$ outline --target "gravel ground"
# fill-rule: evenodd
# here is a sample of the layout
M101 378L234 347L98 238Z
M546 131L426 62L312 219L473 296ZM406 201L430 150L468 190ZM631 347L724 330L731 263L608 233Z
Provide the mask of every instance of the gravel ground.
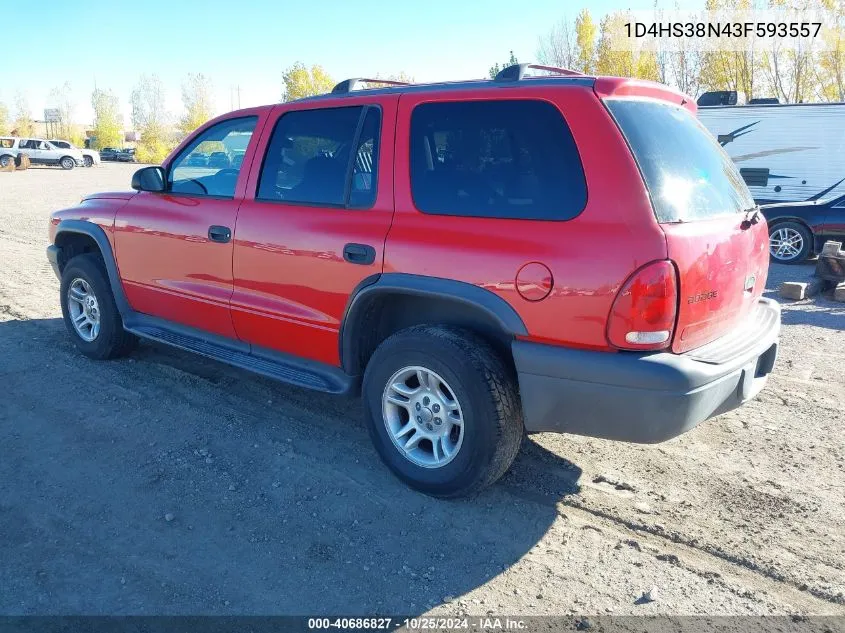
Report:
M768 387L756 400L661 446L641 446L546 433L529 439L511 472L493 488L471 501L440 502L407 490L382 467L366 435L357 401L318 396L177 351L145 344L127 360L93 363L74 351L60 318L58 284L44 256L49 211L76 203L84 192L126 188L135 165L111 165L68 172L43 167L0 177L0 408L0 614L300 614L307 613L636 614L845 614L845 449L843 445L845 306L822 298L785 305L781 355ZM769 286L810 273L811 267L771 267ZM651 603L640 598L655 587Z

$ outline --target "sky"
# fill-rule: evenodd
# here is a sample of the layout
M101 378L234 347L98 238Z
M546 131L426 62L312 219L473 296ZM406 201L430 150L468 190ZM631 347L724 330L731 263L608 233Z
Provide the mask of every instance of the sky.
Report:
M129 126L129 94L142 73L159 75L167 91L167 108L175 117L181 113L181 84L188 73L202 73L212 78L218 114L238 107L238 86L241 107L278 102L282 93L282 71L296 62L321 65L337 81L350 77L385 76L403 71L419 82L483 77L494 63L503 64L512 49L520 61L535 61L539 37L566 15L571 19L586 5L597 21L607 12L619 9L647 10L653 6L653 0L404 0L299 0L143 0L139 3L120 0L45 0L41 2L9 2L3 11L4 23L26 28L34 37L4 48L0 63L0 102L6 103L13 117L16 93L25 94L35 119L42 119L51 88L70 82L76 122L88 124L94 116L89 101L94 87L112 90L119 97ZM681 8L693 4L692 0L681 0Z

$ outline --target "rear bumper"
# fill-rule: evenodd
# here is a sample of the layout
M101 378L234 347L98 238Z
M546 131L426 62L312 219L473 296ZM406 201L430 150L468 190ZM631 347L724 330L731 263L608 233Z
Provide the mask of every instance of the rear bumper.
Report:
M526 429L530 433L549 431L575 434L640 443L657 443L684 433L707 419L738 407L755 396L763 388L776 360L780 327L780 306L773 300L761 299L757 309L768 314L765 327L754 331L752 344L747 339L739 354L720 360L701 360L692 353L679 355L668 353L611 353L570 349L519 341L513 342L513 352L518 376Z

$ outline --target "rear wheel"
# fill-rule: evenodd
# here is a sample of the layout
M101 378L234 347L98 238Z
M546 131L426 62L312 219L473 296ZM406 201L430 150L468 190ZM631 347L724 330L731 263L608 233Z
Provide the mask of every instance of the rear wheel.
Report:
M60 166L65 170L72 170L75 166L75 162L73 158L69 157L63 157L60 162Z
M90 156L86 155L85 157L84 155L83 162L85 167L89 168L93 166L93 158Z
M493 483L507 471L516 456L523 434L523 422L515 376L490 345L470 332L442 327L418 326L401 331L384 341L372 356L364 375L364 402L370 435L381 458L397 477L416 490L437 497L454 497L470 495Z
M83 254L75 257L68 262L62 273L60 292L62 312L66 327L76 347L86 356L96 359L104 359L115 358L126 354L134 348L137 342L136 337L124 330L122 320L117 308L100 258L93 254Z
M780 263L795 264L802 262L808 257L812 249L813 237L811 231L803 224L789 221L778 223L769 227L770 252L771 258Z

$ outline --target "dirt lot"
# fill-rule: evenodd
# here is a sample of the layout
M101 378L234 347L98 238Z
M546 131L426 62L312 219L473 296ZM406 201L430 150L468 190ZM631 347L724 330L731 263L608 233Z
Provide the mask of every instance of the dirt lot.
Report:
M511 472L495 487L472 501L439 502L407 490L381 466L365 432L357 402L314 395L177 351L144 345L127 360L93 363L75 352L60 320L57 282L44 256L48 212L77 202L84 192L127 187L133 166L110 164L87 170L38 169L0 176L0 541L0 614L381 613L562 614L845 614L845 412L845 305L821 299L785 305L781 356L767 389L753 402L660 446L638 446L570 436L540 435L529 439ZM811 270L774 266L768 286ZM654 602L637 600L655 586Z

